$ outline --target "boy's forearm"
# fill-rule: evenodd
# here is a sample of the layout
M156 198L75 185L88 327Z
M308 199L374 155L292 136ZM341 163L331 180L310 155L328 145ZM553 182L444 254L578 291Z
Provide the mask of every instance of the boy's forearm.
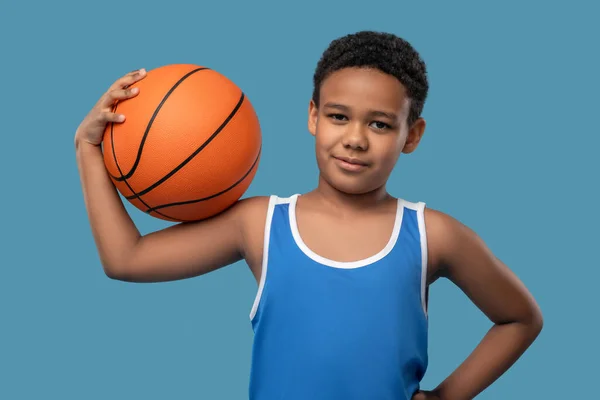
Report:
M515 363L518 359L532 343L538 335L541 329L541 321L522 323L515 322L511 323L494 325L475 349L463 363L445 380L434 390L441 400L465 400L472 399L484 390L496 380Z
M101 149L97 146L77 141L75 145L77 163L79 170L84 199L92 231L99 253L101 261L106 272L110 273L123 257L130 250L140 237L139 232L127 212L105 169Z

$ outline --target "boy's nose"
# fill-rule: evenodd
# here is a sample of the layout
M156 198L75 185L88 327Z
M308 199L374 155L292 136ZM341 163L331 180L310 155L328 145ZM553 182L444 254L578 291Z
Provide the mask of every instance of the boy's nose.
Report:
M343 138L342 143L346 148L350 148L354 150L362 150L364 151L368 149L368 141L367 136L362 127L354 125L355 126L349 126Z

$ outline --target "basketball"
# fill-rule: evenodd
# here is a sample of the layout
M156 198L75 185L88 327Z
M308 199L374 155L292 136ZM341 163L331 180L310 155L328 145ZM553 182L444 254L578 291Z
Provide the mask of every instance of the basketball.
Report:
M176 222L198 221L216 215L233 205L247 190L257 171L261 150L261 130L254 108L241 89L229 79L215 70L197 65L173 64L147 71L146 77L130 86L140 89L138 96L115 103L114 112L126 115L125 123L108 123L103 138L103 153L105 166L114 184L123 197L140 210L159 219Z

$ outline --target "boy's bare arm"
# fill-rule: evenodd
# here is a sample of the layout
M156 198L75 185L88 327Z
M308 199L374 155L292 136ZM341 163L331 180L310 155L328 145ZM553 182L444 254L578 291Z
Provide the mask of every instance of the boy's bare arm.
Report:
M500 377L526 350L540 333L543 324L541 311L532 296L517 277L499 260L495 257L479 237L470 229L453 218L438 211L427 209L425 216L431 267L455 283L494 324L492 328L474 350L458 368L433 391L442 399L462 400L472 399Z
M268 202L267 198L255 198L241 201L218 216L199 222L176 225L163 230L142 236L127 212L106 170L100 146L105 126L110 122L121 123L125 118L110 112L115 100L124 100L139 94L126 87L146 76L144 71L130 73L114 83L85 118L79 127L75 136L76 156L85 203L94 239L106 274L115 279L139 282L151 282L181 279L203 274L242 259L247 247L246 243L248 223L252 216L265 215Z

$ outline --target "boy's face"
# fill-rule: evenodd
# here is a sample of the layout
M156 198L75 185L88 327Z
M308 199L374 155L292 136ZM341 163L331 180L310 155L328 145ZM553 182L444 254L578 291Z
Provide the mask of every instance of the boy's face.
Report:
M309 109L309 131L316 137L316 157L321 174L328 184L345 193L360 194L369 192L384 186L401 153L410 153L416 148L425 129L425 121L420 119L410 127L406 125L410 102L403 85L394 77L375 69L355 68L346 68L330 74L322 83L320 90L319 108L311 101Z

